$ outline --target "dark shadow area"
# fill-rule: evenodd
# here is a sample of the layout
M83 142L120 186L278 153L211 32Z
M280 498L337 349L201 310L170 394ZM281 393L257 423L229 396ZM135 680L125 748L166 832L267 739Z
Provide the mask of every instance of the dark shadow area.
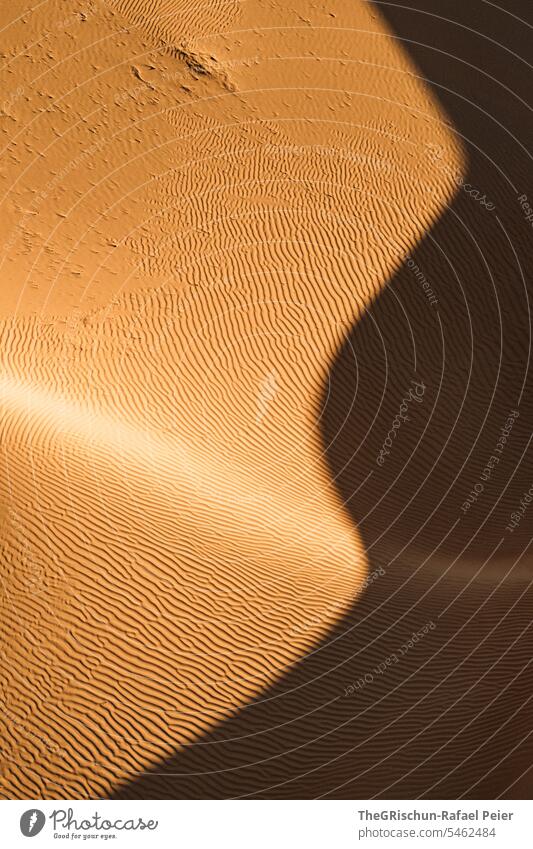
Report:
M525 62L533 30L513 16L532 16L529 2L506 2L505 12L479 0L411 0L408 8L398 3L375 3L429 85L465 147L469 168L463 182L496 206L490 211L463 188L413 253L351 333L340 351L324 391L323 434L331 475L368 551L371 570L383 569L325 641L266 692L203 739L118 789L113 798L305 798L325 795L341 798L459 798L528 797L532 789L525 772L533 762L532 732L531 602L528 571L533 505L512 532L505 529L533 481L529 305L525 292L531 281L533 230L518 199L525 194L533 206L530 148L532 121L527 102L532 74ZM413 379L424 385L419 400L412 399L381 466L375 461ZM436 624L397 663L390 661L407 638L431 621ZM429 303L414 265L433 288L438 303ZM504 443L499 437L513 410L519 411ZM484 487L462 510L477 483ZM351 696L344 689L362 680ZM389 659L385 672L374 670Z

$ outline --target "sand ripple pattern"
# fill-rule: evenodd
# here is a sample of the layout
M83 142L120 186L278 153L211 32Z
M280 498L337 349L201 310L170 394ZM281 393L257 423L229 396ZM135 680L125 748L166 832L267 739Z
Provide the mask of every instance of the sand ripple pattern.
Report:
M524 28L518 20L491 6L484 25L492 46L489 57L475 12L453 1L448 22L428 0L409 11L401 5L334 0L333 4L193 3L182 0L48 1L43 8L19 1L0 13L11 44L1 71L11 90L2 107L2 292L0 296L0 547L2 590L2 797L15 798L433 797L527 795L530 760L531 637L530 470L530 229L520 200L530 163L525 144Z

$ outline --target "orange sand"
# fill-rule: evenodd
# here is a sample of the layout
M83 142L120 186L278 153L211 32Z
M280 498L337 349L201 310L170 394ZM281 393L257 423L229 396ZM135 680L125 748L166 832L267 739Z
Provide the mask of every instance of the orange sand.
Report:
M461 191L450 174L467 171L463 138L376 6L358 0L282 3L173 0L45 0L11 0L0 12L3 35L0 179L2 260L0 413L2 440L1 528L4 743L0 795L19 798L107 796L218 727L277 682L330 634L368 587L367 574L376 567L332 473L322 427L333 363L346 337ZM433 556L425 574L441 574L450 561ZM232 795L193 783L189 795ZM397 564L407 575L419 564L405 555ZM328 790L318 776L311 795ZM465 566L473 575L479 561L466 558ZM338 684L347 687L352 673L345 670ZM317 766L311 755L300 774Z

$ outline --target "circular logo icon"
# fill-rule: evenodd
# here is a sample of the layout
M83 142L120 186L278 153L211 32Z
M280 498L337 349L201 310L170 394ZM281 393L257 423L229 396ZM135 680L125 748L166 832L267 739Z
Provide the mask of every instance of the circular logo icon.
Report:
M44 813L38 809L29 809L23 813L20 819L20 829L23 835L27 837L33 837L40 833L45 824L46 818Z

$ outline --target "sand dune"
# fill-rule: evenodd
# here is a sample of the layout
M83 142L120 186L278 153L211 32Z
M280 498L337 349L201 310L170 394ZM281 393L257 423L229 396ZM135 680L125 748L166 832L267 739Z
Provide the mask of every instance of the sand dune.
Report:
M467 58L482 67L477 40L465 38L468 14L457 2L446 5L463 27L386 4L337 0L329 5L148 0L52 0L42 5L16 0L0 13L9 46L2 55L1 158L2 250L0 410L3 482L0 499L3 606L3 764L0 794L6 798L138 797L490 795L528 793L529 596L528 516L511 533L504 528L529 485L528 316L523 279L529 233L514 192L527 172L523 138L524 107L510 49L522 50L522 26L504 13L490 12L486 31L502 35L488 73L465 71ZM416 391L381 466L375 463L407 391ZM513 410L508 443L487 477L486 465ZM465 183L495 200L496 213L466 192ZM462 509L480 479L484 490ZM402 651L414 631L423 635Z

